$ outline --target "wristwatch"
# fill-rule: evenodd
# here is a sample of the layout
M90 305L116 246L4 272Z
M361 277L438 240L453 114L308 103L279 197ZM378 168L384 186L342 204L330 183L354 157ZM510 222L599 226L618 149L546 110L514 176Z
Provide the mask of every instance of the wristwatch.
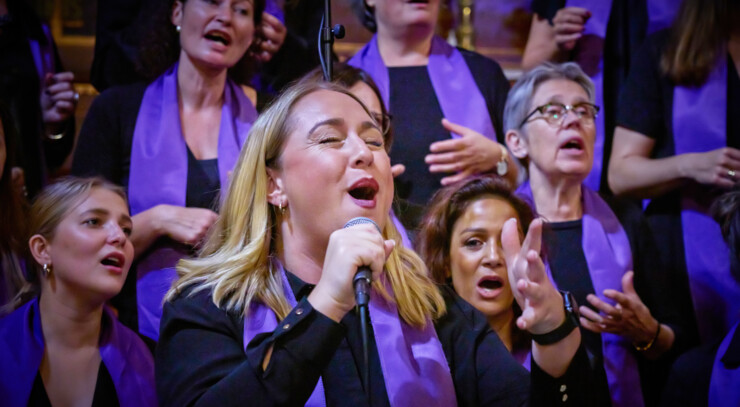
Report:
M563 298L566 317L564 322L554 330L544 334L531 334L532 338L537 344L544 345L550 345L558 342L568 336L572 331L580 326L580 316L575 298L569 291L560 291Z

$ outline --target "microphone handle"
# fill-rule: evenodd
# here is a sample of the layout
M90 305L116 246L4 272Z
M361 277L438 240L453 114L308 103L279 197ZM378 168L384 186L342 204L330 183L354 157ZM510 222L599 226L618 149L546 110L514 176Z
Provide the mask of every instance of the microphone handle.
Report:
M367 306L369 302L372 274L371 269L367 266L360 266L353 279L353 284L357 306Z

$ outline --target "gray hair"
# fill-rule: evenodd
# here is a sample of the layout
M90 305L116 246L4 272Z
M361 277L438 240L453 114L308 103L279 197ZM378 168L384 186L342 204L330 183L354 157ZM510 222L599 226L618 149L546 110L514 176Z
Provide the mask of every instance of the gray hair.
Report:
M568 62L560 64L555 64L546 62L527 72L520 77L511 89L508 95L504 111L504 128L506 131L520 128L522 122L530 112L532 99L539 85L549 80L556 79L565 79L573 81L579 84L586 92L592 104L595 100L595 90L594 85L590 78L586 75L577 63L573 62Z

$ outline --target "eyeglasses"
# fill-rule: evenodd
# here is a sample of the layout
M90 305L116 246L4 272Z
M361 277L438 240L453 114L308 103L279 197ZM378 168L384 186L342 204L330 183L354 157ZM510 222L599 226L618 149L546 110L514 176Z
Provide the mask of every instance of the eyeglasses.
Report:
M378 124L383 135L387 135L391 127L392 115L388 114L384 114L373 112L371 114L376 123Z
M552 102L536 108L524 118L519 127L522 127L535 113L539 112L549 125L556 126L560 126L568 112L573 112L580 121L587 124L592 124L597 116L601 107L590 103L584 102L573 105L566 105L556 102Z

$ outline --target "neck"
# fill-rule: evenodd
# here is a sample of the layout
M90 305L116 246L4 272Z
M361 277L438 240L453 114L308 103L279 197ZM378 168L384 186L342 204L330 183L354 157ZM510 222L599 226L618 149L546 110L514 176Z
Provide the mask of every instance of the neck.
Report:
M378 27L377 39L380 54L386 66L420 66L427 65L431 47L432 39L434 35L434 26L430 28L426 26L413 26L404 28L402 32L396 32L391 29Z
M45 343L48 345L53 344L67 348L79 348L92 346L97 347L99 342L103 309L102 302L96 305L84 302L72 297L66 298L58 292L49 292L49 290L43 290L39 302L40 314Z
M216 69L200 66L195 63L182 51L180 56L177 74L177 78L179 98L182 108L188 110L197 110L210 107L220 107L222 104L223 94L227 76L227 71L224 69Z
M276 245L279 259L285 268L305 282L311 284L318 284L322 274L325 252L328 242L323 245L317 245L315 239L305 238L306 234L298 233L293 225L288 218L283 218L281 222L281 233ZM316 249L323 246L323 250Z
M488 318L489 325L496 333L509 351L510 353L513 348L513 337L512 333L514 320L514 313L511 307L507 312Z
M560 222L581 219L583 211L581 197L581 184L582 180L569 177L560 177L556 179L547 176L536 170L530 164L530 184L534 200L538 214L550 222Z

